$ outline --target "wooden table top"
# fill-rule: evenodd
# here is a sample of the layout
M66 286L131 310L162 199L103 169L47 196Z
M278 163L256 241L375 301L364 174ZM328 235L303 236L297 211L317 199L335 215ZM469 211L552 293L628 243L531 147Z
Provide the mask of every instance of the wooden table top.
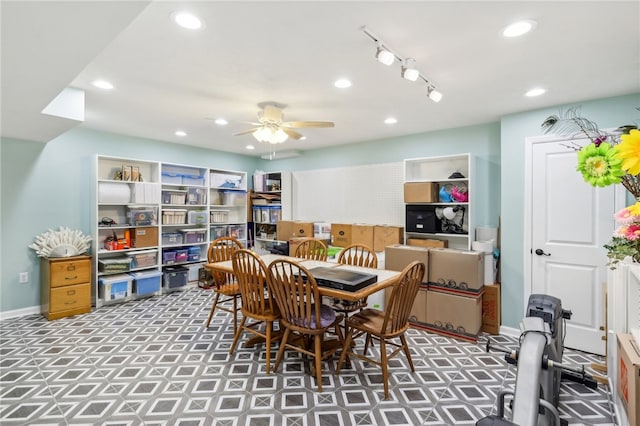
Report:
M377 275L377 282L367 286L355 292L348 291L322 286L318 286L319 293L323 296L332 297L352 301L357 301L367 297L387 287L391 286L397 281L402 273L395 271L360 267L348 265L343 265L332 262L321 261L302 259L288 256L272 254L266 254L260 256L267 266L275 260L284 259L294 260L307 269L311 269L317 267L332 267L359 272L368 273ZM205 268L216 271L222 272L233 273L232 261L227 261L211 263L206 264Z

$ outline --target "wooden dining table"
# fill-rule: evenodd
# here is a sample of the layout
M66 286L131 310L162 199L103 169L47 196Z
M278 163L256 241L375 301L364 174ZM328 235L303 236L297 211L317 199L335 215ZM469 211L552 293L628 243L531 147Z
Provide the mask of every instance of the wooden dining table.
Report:
M356 291L348 291L319 285L318 290L321 296L324 296L352 301L357 301L365 298L394 284L399 278L402 273L395 271L378 269L339 264L334 262L311 260L275 254L265 254L259 256L267 266L275 260L284 259L294 260L295 261L309 270L316 267L325 267L338 268L358 272L373 274L377 275L377 281ZM205 264L205 268L214 271L229 273L233 273L232 260L217 262Z

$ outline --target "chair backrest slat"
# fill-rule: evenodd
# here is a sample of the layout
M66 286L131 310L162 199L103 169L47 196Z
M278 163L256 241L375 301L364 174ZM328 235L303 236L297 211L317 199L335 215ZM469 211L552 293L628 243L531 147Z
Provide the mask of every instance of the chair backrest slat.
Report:
M418 291L420 287L425 268L424 264L415 260L404 268L397 283L393 286L390 299L388 304L385 308L385 316L382 327L383 333L393 333L401 329L407 325L413 304Z
M338 254L337 263L372 268L377 268L378 262L377 256L371 248L363 244L353 244L347 247L346 247Z
M265 264L259 256L249 250L243 249L239 249L233 253L232 261L233 263L233 268L240 290L242 302L242 310L254 315L262 315L268 310L273 311L273 300L269 295L266 281L268 272Z
M242 243L233 237L219 237L210 243L207 253L207 258L209 263L219 262L232 260L233 253L243 248ZM235 279L234 274L226 273L217 271L213 271L212 274L215 286L218 288L234 281Z
M312 238L304 238L299 244L296 248L295 257L307 259L314 260L326 261L328 249L326 245L323 241Z

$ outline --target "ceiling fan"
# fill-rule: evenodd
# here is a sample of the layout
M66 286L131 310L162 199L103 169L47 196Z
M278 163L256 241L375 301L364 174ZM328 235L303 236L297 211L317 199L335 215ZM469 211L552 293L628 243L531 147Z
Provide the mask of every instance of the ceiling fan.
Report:
M302 134L292 129L295 128L323 128L334 127L334 123L327 121L283 121L283 110L284 106L273 103L262 103L258 105L263 109L258 114L258 122L249 122L256 127L234 134L234 136L247 134L251 133L259 142L268 142L272 144L282 143L289 137L297 140L303 138Z

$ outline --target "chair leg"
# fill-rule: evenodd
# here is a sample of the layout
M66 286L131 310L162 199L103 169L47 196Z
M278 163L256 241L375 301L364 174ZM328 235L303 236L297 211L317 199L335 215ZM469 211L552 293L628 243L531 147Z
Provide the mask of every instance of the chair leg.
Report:
M206 325L205 327L208 328L212 319L214 312L220 296L220 293L216 293L216 295L214 299L210 313L207 320Z
M237 302L238 296L236 295L234 296L233 297L233 321L234 333L236 332L237 328Z
M265 341L266 347L266 372L268 376L270 373L271 347L272 331L272 323L271 321L267 321L265 325L266 327L266 343ZM244 317L243 320L244 322Z
M234 339L231 347L229 353L231 356L234 352L240 336L242 333L242 331L246 321L246 317L243 317L240 326L236 331L234 335Z
M372 339L370 334L368 332L365 337L365 344L363 352L363 355L366 355L369 345L372 343Z
M385 340L381 338L380 341L381 366L382 370L384 390L385 396L385 400L389 398L388 371L388 362L386 350L386 344Z
M414 364L413 364L409 348L405 337L403 333L402 335L399 336L402 344L403 346L404 351L412 372L415 372Z
M345 340L341 354L335 373L336 375L340 373L343 363L347 360L349 366L350 362L348 355L353 337L353 329L351 329L347 332L347 336Z
M280 343L280 347L278 353L275 365L274 366L274 372L276 372L282 360L287 342L290 333L290 329L285 327L285 329L284 334Z
M322 341L323 336L319 334L314 336L314 345L315 349L314 351L315 355L314 359L315 363L316 377L318 388L318 392L322 392L322 373L321 369L322 355Z

